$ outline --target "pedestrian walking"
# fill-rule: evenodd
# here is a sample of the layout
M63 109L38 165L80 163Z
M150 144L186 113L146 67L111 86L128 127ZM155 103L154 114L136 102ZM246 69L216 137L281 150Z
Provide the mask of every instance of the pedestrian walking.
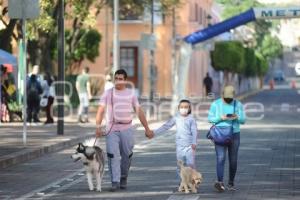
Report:
M217 99L211 104L209 112L208 117L209 122L219 127L233 127L232 132L233 135L231 143L227 145L222 145L215 143L216 161L216 166L217 180L214 186L219 192L224 192L225 188L223 180L224 176L224 167L226 159L226 153L228 153L229 161L229 178L227 188L229 190L236 190L234 182L237 169L238 153L240 142L240 124L245 124L245 115L242 103L234 98L235 90L233 86L229 85L224 87L222 98Z
M135 112L146 131L145 135L149 138L154 137L148 126L148 124L143 111L133 90L126 87L127 74L125 70L119 69L114 73L115 86L109 90L105 91L101 98L96 117L96 136L106 135L106 142L108 162L112 185L111 190L113 192L119 189L127 189L127 179L133 154L134 140L133 136L134 130L132 126L133 112ZM100 128L106 110L106 115L107 129L104 134Z
M52 106L54 102L55 93L54 82L54 77L48 72L46 72L44 78L44 79L41 84L43 90L42 97L41 102L40 100L40 105L45 108L46 116L46 120L44 124L53 124L54 122L52 111Z
M37 76L34 74L32 74L27 82L27 87L26 85L27 93L27 122L30 123L31 123L33 119L34 124L35 123L39 123L40 121L38 117L40 102L40 95L41 95L43 91L40 83L37 79Z
M104 87L104 91L108 90L114 87L114 85L112 81L111 75L109 74L107 75L106 75L105 79L106 79Z
M88 67L84 67L86 68L82 69L82 73L79 75L78 76L76 80L76 87L79 98L80 104L78 110L78 122L84 123L89 121L88 118L88 113L89 101L92 97L91 92L90 78L89 73L89 69Z
M212 92L213 82L212 78L210 76L208 72L205 78L204 77L203 83L205 87L206 96L210 95L208 94Z
M40 69L39 65L34 65L31 72L27 75L27 83L31 82L30 81L31 76L34 76L34 79L36 83L38 88L42 88L41 87L42 76L39 73ZM34 102L35 107L33 112L35 116L32 118L37 118L35 119L34 120L35 123L39 123L41 122L39 118L40 107L40 103L36 104L38 103ZM41 96L40 98L41 93L39 93L39 97L36 97L35 100L36 101L39 99L40 102Z
M192 115L191 104L189 100L184 99L179 102L178 108L178 113L170 119L164 124L159 128L153 131L155 136L165 132L171 128L176 124L176 155L177 161L181 160L185 165L195 169L195 154L197 143L197 124L195 119ZM177 167L177 176L180 180L179 171L179 167Z

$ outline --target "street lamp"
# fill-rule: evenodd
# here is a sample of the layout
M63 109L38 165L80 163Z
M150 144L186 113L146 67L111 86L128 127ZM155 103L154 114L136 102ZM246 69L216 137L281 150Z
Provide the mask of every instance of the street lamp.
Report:
M115 72L119 67L119 34L119 0L114 0L114 31L113 48L113 70L111 71Z
M65 76L64 78L65 72L64 74L65 66L65 58L64 51L65 37L64 32L65 34L64 23L64 0L59 0L58 24L58 73L58 83L57 93L58 111L57 130L57 134L59 135L63 135L64 133L64 84Z
M152 48L150 51L150 101L153 101L154 98L155 88L156 73L155 58L154 50ZM151 3L151 34L153 37L154 33L154 0L152 0Z

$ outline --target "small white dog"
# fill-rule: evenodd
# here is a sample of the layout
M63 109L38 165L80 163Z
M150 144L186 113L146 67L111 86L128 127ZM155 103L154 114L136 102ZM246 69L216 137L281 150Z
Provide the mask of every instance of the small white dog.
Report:
M185 191L185 193L189 193L189 190L190 188L193 193L197 193L197 189L200 185L203 179L201 173L197 172L196 170L189 167L184 166L183 161L179 160L178 163L179 168L180 166L180 173L181 181L180 185L178 189L179 192Z
M94 190L93 177L96 179L96 190L101 192L101 183L104 175L105 155L103 151L100 147L96 146L94 146L94 139L89 139L91 140L87 140L83 143L79 143L75 153L71 156L72 158L75 162L81 160L85 166L89 190Z

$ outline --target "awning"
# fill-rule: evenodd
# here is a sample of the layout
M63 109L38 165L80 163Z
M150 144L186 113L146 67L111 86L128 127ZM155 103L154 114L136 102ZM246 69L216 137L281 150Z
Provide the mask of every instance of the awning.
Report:
M0 64L9 64L13 66L14 67L16 67L18 63L17 60L17 58L8 52L4 51L5 50L0 49Z

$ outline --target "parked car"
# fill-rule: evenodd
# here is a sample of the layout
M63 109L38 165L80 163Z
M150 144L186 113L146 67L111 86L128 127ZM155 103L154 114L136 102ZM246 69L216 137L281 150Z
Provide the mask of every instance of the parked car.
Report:
M273 79L276 81L284 81L285 79L285 78L284 74L282 70L275 70L273 74Z
M298 62L295 67L295 71L297 76L300 76L300 62Z

